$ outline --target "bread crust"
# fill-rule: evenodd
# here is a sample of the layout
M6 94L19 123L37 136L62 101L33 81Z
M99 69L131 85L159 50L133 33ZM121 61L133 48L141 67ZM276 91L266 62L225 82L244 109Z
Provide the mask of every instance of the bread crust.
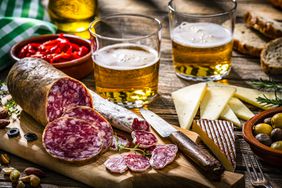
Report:
M251 55L251 56L260 57L260 54L266 44L269 40L263 36L259 33L257 33L253 30L247 27L243 24L236 24L235 27L234 35L234 39L233 48L238 51L244 54Z
M277 38L282 37L282 23L280 23L272 19L268 18L264 16L259 16L258 14L251 12L247 12L244 17L244 22L245 20L246 25L258 31L268 38L273 39Z
M268 74L277 75L281 75L282 73L282 37L277 39L276 39L269 42L263 50L261 54L261 58L260 63L261 61L261 66L264 72Z

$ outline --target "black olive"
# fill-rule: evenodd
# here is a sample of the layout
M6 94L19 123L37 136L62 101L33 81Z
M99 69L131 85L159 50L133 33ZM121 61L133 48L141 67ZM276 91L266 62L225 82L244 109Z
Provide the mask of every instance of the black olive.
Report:
M19 134L20 133L18 128L12 128L8 130L7 134L9 138L17 137Z
M24 136L27 141L30 142L34 141L38 139L37 135L34 133L26 133Z

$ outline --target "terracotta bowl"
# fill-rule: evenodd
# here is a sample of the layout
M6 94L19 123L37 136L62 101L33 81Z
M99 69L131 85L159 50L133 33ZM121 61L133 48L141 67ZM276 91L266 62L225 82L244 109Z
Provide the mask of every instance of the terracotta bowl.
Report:
M282 107L278 107L268 110L264 111L254 116L254 117L247 121L243 127L243 134L244 138L249 144L253 152L261 159L267 163L270 164L277 166L282 166L282 151L280 150L275 150L261 143L257 140L253 134L253 126L259 123L262 123L265 118L272 117L274 114L282 112Z
M77 79L79 79L83 78L89 74L93 69L93 63L91 57L91 50L90 41L81 38L73 35L64 34L64 36L72 42L79 45L83 45L85 46L90 50L89 53L82 57L74 60L58 63L51 64L55 67L59 69L68 75ZM20 42L16 43L11 49L10 54L13 60L17 61L21 58L18 57L19 52L23 46L24 46L29 43L33 42L37 42L42 43L49 40L54 40L52 39L58 38L59 34L49 34L47 35L43 35L29 38Z

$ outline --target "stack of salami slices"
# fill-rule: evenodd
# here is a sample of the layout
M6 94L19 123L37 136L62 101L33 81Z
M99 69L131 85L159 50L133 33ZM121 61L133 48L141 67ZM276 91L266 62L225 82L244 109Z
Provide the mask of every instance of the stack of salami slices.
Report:
M15 64L10 71L7 78L7 86L14 100L29 114L36 120L46 127L45 127L42 139L43 145L47 152L52 156L56 158L71 162L88 160L107 150L112 145L113 135L113 130L109 122L93 109L93 104L92 97L85 85L78 81L66 75L62 72L56 69L44 60L33 58L24 58Z

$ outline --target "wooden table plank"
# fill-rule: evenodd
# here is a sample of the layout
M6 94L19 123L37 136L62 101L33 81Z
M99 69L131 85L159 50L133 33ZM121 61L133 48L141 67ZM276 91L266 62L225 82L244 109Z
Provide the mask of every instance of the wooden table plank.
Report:
M164 1L165 0L125 0L111 1L101 0L99 3L100 16L117 13L136 13L154 16L161 20L163 24L163 37L161 49L161 61L159 87L159 96L150 106L151 109L157 113L171 124L178 125L178 121L173 102L170 95L172 91L191 84L194 83L180 79L175 74L172 66L171 53L171 42L169 38L167 11L167 6L168 0ZM232 58L232 70L229 76L224 80L233 84L241 86L248 86L247 80L263 78L267 79L269 76L262 72L259 63L259 59L250 57L233 51ZM250 10L254 10L262 12L272 18L282 20L282 12L275 8L266 0L238 0L238 17L237 21L242 22L242 18L246 11ZM48 173L48 177L43 180L42 188L56 187L60 188L71 187L86 187L85 185L48 170L41 167L39 167ZM242 161L242 152L251 152L251 151L248 145L243 139L240 131L236 131L237 167L236 172L238 172L246 174L246 187L252 187L249 180L246 170ZM282 170L280 169L274 168L262 162L264 171L274 187L281 187L282 181ZM36 165L12 155L12 165L21 170L29 166L36 166ZM94 89L93 76L92 74L83 80L89 88ZM11 183L4 177L0 175L0 187L11 187ZM4 80L8 72L8 68L7 70L0 72L0 80ZM282 76L278 77L270 77L274 79L282 82Z

